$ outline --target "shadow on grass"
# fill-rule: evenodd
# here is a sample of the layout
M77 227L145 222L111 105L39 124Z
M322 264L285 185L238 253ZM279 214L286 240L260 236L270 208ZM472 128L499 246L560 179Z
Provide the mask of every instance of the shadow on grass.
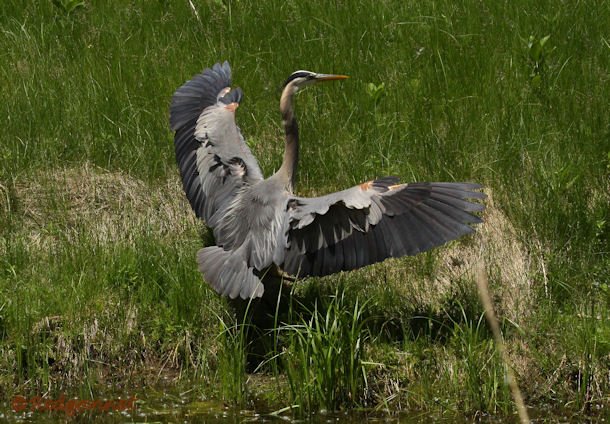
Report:
M308 284L304 290L297 290L295 286L285 281L280 277L264 276L265 292L261 298L252 300L234 299L228 302L235 315L236 322L245 325L247 342L245 346L247 359L246 372L256 372L267 365L270 357L279 353L282 348L281 337L278 345L277 331L284 327L313 321L315 313L325 317L332 304L332 299L340 295L346 297L342 306L345 310L352 310L358 303L362 304L362 293L351 293L347 284ZM382 343L399 344L424 338L430 342L442 344L446 343L454 336L455 326L477 321L480 317L481 312L475 288L471 286L472 290L465 290L458 294L441 307L429 304L415 307L411 305L401 309L385 308L383 301L372 294L368 299L360 317L364 329L377 341ZM481 329L487 338L492 335L484 324Z

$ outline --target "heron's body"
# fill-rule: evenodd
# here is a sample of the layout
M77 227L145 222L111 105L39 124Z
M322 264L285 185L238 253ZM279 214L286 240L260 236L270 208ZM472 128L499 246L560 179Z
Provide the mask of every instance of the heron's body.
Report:
M399 184L397 178L389 177L367 182L343 191L315 198L302 198L292 194L298 159L298 130L293 107L294 95L299 88L319 81L341 79L346 77L299 71L293 73L286 82L280 101L280 109L286 133L285 155L281 166L271 177L264 179L261 171L235 123L235 112L242 97L241 89L230 89L230 67L226 62L205 70L176 91L170 110L170 126L176 131L175 142L176 153L186 195L195 211L212 229L217 245L204 248L198 253L199 268L207 282L219 293L234 298L260 297L264 293L263 276L268 269L275 268L294 276L324 275L357 268L392 257L412 255L439 245L473 231L471 224L480 222L480 218L470 212L483 210L483 206L466 199L484 197L477 184L461 183L423 183Z

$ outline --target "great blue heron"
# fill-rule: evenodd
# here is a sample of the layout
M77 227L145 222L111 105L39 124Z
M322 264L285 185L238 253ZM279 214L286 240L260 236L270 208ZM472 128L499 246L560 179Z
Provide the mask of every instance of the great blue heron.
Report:
M170 108L170 125L175 134L175 151L186 195L197 216L204 219L213 232L216 245L203 248L198 253L199 268L205 280L221 295L245 299L261 297L264 291L263 276L268 272L296 277L321 276L358 268L392 257L417 254L474 231L470 224L480 223L481 219L470 212L483 211L484 205L467 200L484 198L480 185L469 183L418 183L400 184L397 177L386 177L366 182L345 190L319 197L307 198L293 195L299 148L297 123L294 114L294 97L299 89L318 82L345 79L343 75L320 74L307 71L295 71L285 81L280 100L280 110L285 131L285 150L282 164L277 172L265 179L255 159L235 122L235 112L243 96L241 88L231 89L231 72L228 61L206 69L175 91Z

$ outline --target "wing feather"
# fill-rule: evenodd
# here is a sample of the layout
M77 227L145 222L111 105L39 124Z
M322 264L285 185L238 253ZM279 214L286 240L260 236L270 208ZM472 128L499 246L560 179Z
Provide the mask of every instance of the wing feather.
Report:
M214 64L213 68L207 68L180 87L174 94L170 108L170 125L175 134L174 140L176 157L183 183L184 191L195 213L213 227L230 203L245 185L252 184L263 179L258 163L247 146L235 121L234 107L227 107L232 104L239 104L243 96L241 89L231 89L231 70L228 62Z
M483 221L471 212L481 212L485 206L470 200L484 198L480 185L469 183L418 183L398 185L398 180L392 176L353 187L347 190L316 198L293 198L294 207L287 210L289 223L284 238L285 251L280 266L288 273L301 276L314 275L327 275L338 271L354 269L392 257L417 254L474 231L471 225Z

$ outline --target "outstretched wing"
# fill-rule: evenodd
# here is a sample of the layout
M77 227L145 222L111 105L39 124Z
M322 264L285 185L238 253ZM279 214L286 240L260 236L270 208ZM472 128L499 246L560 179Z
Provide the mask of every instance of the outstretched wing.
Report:
M486 196L477 190L481 188L479 184L461 183L421 183L399 184L397 178L389 177L362 184L340 192L316 198L294 198L289 201L287 211L288 215L283 252L277 252L276 261L289 274L301 276L322 276L345 270L351 270L389 258L417 254L474 231L470 225L483 221L471 212L483 211L484 206L467 199L482 199Z
M192 78L175 92L170 108L170 125L175 134L174 140L176 156L186 195L197 216L204 219L209 226L213 228L230 202L244 186L264 179L256 160L244 140L239 129L235 123L235 110L238 106L243 94L240 88L231 90L231 71L228 62L221 64L217 64Z

